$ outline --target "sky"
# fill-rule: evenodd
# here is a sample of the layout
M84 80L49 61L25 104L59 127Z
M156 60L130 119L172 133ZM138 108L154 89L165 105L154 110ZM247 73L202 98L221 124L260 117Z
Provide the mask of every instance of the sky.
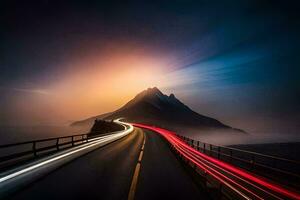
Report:
M197 112L214 117L232 126L254 132L289 132L298 133L300 116L300 83L299 78L300 26L299 7L295 1L193 1L189 0L157 1L45 1L1 1L0 11L0 69L0 125L46 125L67 124L76 120L111 111L118 108L146 88L156 86L167 94L172 93Z

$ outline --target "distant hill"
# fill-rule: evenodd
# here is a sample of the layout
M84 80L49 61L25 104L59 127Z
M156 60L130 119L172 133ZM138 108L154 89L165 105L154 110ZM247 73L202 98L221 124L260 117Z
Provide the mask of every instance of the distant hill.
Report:
M72 123L71 126L91 126L93 125L95 120L98 119L105 119L103 118L107 117L113 113L114 112L108 112L110 113L105 113L100 115L94 116L83 120L77 121Z
M124 128L123 126L112 121L98 120L99 119L95 120L93 125L89 133L89 135L96 135L110 133L112 132L124 130Z
M224 124L217 120L197 113L184 104L173 95L175 94L171 94L168 96L162 93L158 88L154 87L143 91L135 96L136 97L131 100L121 108L113 112L100 115L89 118L81 121L75 122L71 125L92 125L96 118L101 119L113 119L123 117L129 122L134 122L145 123L165 127L167 127L172 125L190 127L200 129L223 129L236 131L243 132L242 130L236 129Z

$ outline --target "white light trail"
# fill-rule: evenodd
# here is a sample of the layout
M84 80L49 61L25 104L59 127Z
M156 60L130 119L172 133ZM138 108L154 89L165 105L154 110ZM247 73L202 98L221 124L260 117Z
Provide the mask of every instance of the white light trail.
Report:
M121 138L127 135L131 132L133 131L133 126L127 123L123 122L121 122L119 118L118 120L114 120L114 122L118 123L125 127L124 131L115 132L109 135L99 137L95 138L89 140L89 142L78 147L75 147L70 150L66 150L66 151L57 155L53 157L53 156L46 160L42 160L42 161L36 164L30 165L32 166L27 166L20 170L11 173L4 176L0 178L0 184L2 184L8 180L15 178L21 175L23 175L31 171L42 167L46 165L62 159L70 156L84 150L100 145L109 143Z

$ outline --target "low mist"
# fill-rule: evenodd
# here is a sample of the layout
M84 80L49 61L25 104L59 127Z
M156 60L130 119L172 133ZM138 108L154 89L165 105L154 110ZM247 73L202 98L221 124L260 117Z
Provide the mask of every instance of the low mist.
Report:
M300 134L284 133L263 133L259 132L249 133L243 133L233 132L226 130L217 129L213 130L202 130L186 127L177 127L173 130L180 134L186 136L195 140L199 140L199 141L213 144L218 145L225 145L248 144L252 144L275 143L281 143L296 142L300 142Z

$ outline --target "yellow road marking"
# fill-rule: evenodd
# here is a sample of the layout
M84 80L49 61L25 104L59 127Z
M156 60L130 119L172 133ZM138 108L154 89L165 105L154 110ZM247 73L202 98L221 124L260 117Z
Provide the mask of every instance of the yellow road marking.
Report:
M143 152L145 144L146 138L144 131L143 133L143 138L144 138L142 147L139 155L138 162L135 169L133 177L130 188L128 196L128 200L134 200L138 178L141 166L141 161L143 156Z
M136 187L138 179L140 169L140 165L142 164L138 163L136 166L133 178L130 189L128 197L128 200L133 200L134 198L135 193L136 189Z
M138 162L141 162L143 155L143 151L141 151L139 157Z

